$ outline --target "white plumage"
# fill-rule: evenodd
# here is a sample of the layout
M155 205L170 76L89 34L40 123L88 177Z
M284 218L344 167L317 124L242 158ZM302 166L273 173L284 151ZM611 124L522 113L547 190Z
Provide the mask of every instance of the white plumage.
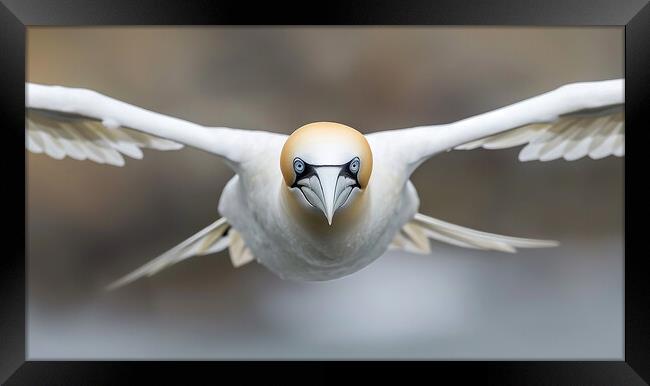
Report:
M458 146L455 149L469 150L481 147L488 149L499 149L525 145L519 155L519 161L530 161L534 160L547 161L563 158L568 161L576 160L587 156L593 159L599 159L611 155L620 156L624 155L624 119L621 105L598 113L586 114L568 114L551 123L537 123L528 125L499 134Z
M109 286L113 289L143 276L150 276L189 257L214 253L228 249L234 267L256 260L281 277L299 280L329 280L350 274L366 266L391 247L418 253L429 253L429 241L433 240L467 248L512 252L518 248L554 247L557 242L503 236L465 228L417 213L419 198L409 176L422 162L438 153L451 149L500 149L523 145L519 157L520 161L593 158L624 155L623 79L571 84L509 106L449 124L387 131L363 135L348 126L327 122L306 125L289 136L259 131L203 126L136 107L90 90L27 83L26 149L58 159L67 157L119 166L124 165L124 156L139 159L143 156L141 149L176 150L186 145L207 151L223 158L236 174L225 187L219 203L219 210L223 217L167 252Z
M129 129L120 127L108 127L102 122L77 116L32 109L27 119L26 137L28 150L35 153L45 153L54 159L61 159L67 156L74 159L81 160L88 159L98 163L106 163L117 166L124 166L124 161L122 154L135 159L141 159L143 154L140 148L149 148L159 150L179 150L183 145Z

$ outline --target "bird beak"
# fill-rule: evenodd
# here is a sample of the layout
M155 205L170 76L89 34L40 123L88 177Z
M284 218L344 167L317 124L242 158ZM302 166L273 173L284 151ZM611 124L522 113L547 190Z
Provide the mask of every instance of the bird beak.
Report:
M315 169L320 181L322 192L322 205L321 209L326 217L329 225L331 226L334 212L339 208L335 206L336 200L336 196L337 186L341 169L340 167L320 167Z
M305 197L311 205L321 210L327 219L329 225L331 225L335 213L341 206L345 204L356 184L356 181L341 174L342 166L319 166L314 168L316 173L310 178L306 178L298 182L298 184Z

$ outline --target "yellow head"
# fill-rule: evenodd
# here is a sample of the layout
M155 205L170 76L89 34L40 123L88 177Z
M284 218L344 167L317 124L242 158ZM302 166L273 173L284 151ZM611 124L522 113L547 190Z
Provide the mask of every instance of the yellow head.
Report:
M352 128L341 124L329 122L318 122L302 126L291 134L285 143L281 153L280 166L287 188L301 192L296 197L304 200L310 205L321 210L331 225L334 212L348 202L355 191L366 189L372 170L373 159L370 147L364 135Z

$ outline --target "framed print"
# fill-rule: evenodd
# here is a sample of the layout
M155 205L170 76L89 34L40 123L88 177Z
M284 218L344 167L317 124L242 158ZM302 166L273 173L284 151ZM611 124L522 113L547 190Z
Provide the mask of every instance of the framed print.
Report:
M645 1L607 2L494 2L459 6L450 2L330 6L317 13L297 7L293 16L263 6L255 12L230 4L13 1L2 0L0 40L6 145L7 240L12 247L2 263L3 313L0 374L7 384L112 384L155 371L169 382L184 382L188 374L242 373L242 366L258 366L272 376L281 376L302 360L331 374L338 365L375 374L419 370L502 384L645 384L649 379L648 289L644 253L631 248L628 208L636 179L627 158L642 141L648 82L647 40L650 10Z

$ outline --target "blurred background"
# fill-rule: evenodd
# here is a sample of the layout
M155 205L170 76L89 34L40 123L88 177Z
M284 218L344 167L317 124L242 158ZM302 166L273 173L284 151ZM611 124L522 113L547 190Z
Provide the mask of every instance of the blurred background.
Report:
M226 252L194 258L114 292L102 292L103 286L170 248L218 218L217 203L222 189L232 173L217 157L188 148L176 152L146 151L143 161L128 159L125 168L27 154L28 286L28 355L30 359L308 359L312 358L473 359L623 359L623 159L521 163L516 160L519 149L454 151L432 158L411 177L420 194L422 213L464 226L507 235L560 240L559 248L521 251L516 254L476 251L436 243L430 256L391 252L356 274L330 282L302 283L283 281L256 263L233 269ZM257 129L288 133L306 123L322 120L341 122L366 132L453 121L503 106L571 82L623 77L623 28L79 28L28 28L27 69L30 82L90 88L141 107L207 125Z

